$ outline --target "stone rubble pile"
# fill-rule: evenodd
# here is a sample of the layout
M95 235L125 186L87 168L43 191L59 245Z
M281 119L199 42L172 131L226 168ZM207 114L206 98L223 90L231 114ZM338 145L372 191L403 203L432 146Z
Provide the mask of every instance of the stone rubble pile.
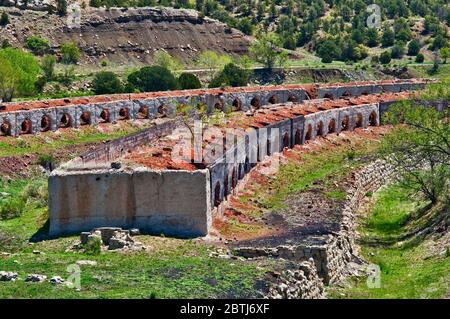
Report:
M143 244L133 239L132 236L140 233L136 230L123 230L122 228L112 227L100 227L102 228L97 228L90 232L82 232L80 236L80 244L76 246L79 248L83 247L91 241L96 240L101 240L103 250L145 250L146 248Z
M273 284L269 289L269 291L265 298L270 299L325 299L324 285L317 273L316 268L312 259L310 260L302 262L298 265L298 269L292 270L287 270L282 273L271 273Z

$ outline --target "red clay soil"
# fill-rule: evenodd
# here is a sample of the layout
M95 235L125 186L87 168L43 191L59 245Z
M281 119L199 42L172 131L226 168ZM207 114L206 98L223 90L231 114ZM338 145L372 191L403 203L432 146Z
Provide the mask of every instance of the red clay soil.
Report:
M316 92L319 87L351 87L357 85L386 84L410 82L411 83L422 83L427 81L420 79L413 79L409 80L391 80L375 81L357 82L301 85L295 84L289 85L267 86L240 87L234 88L203 89L193 90L186 90L140 93L105 95L101 95L86 97L70 98L54 99L39 101L18 102L10 103L2 103L0 106L0 112L6 112L44 108L55 107L63 107L88 104L102 103L116 101L159 98L160 97L168 97L195 96L208 94L217 95L221 95L225 93L234 93L253 92L270 91L290 89L303 89L309 94L310 98L316 98Z

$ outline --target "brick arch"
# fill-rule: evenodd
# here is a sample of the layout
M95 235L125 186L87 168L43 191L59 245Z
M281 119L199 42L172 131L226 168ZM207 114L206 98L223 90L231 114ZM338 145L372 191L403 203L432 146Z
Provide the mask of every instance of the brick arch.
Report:
M231 176L231 183L232 189L235 189L237 185L237 175L236 168L233 168Z
M166 117L167 115L167 108L165 104L163 103L162 103L158 106L157 111L158 117Z
M307 129L305 135L305 141L310 140L311 140L312 136L312 125L310 124L308 124Z
M342 97L351 97L352 95L350 91L346 90L342 95Z
M220 181L217 181L214 190L214 206L217 207L220 205L221 201L221 186Z
M101 112L100 115L101 123L109 123L111 120L110 113L108 108L104 108Z
M268 100L269 103L272 104L277 104L279 100L277 95L275 94L271 96Z
M301 133L300 129L297 129L295 133L295 139L294 141L295 145L300 145L301 143Z
M378 124L377 115L375 111L372 111L370 115L369 114L368 122L370 126L377 126Z
M91 113L87 111L83 111L80 117L80 125L87 125L91 124Z
M290 146L290 141L288 133L286 132L283 136L283 148L289 148Z
M225 174L224 185L224 198L226 198L229 194L229 175L227 174Z
M349 130L350 120L349 121L349 116L347 115L345 115L341 123L341 131L345 131Z
M52 121L49 115L43 115L41 119L41 123L40 124L41 128L41 132L45 132L50 130L51 129L51 125Z
M324 126L323 121L319 121L319 123L317 125L316 136L322 136L326 135L324 133Z
M261 100L259 96L254 96L256 97L253 97L250 103L253 108L257 109L261 108L262 104L261 105Z
M68 113L63 113L60 119L59 123L59 127L62 128L67 128L72 127L73 123L73 121L71 115Z
M240 99L239 98L235 98L232 103L232 104L233 111L241 111L242 109L242 104Z
M137 117L140 119L145 119L149 118L149 107L147 106L141 106L138 111L137 113Z
M31 134L32 132L32 122L31 120L27 118L28 119L23 120L20 126L21 131L19 132L22 134Z
M12 131L12 127L10 122L8 120L4 120L0 126L0 136L10 136Z
M130 118L130 113L128 108L124 107L120 109L118 114L119 116L119 120L129 120Z
M238 168L238 178L239 180L243 178L245 174L245 164L243 163L239 163Z
M224 111L224 104L220 101L216 102L214 105L214 109L221 111Z
M336 131L336 122L334 118L330 120L328 124L328 133L335 133Z
M244 167L244 172L247 173L250 171L251 167L248 156L245 158Z
M355 128L359 128L363 127L363 117L361 113L357 113L355 117Z
M295 103L299 101L298 97L295 95L293 94L289 96L287 100L289 102Z

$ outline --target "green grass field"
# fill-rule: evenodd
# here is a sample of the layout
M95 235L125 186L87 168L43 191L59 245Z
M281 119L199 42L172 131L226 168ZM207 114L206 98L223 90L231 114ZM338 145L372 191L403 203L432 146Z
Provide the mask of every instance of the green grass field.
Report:
M390 185L375 194L375 203L364 220L360 231L362 235L362 253L367 261L380 267L381 273L381 288L369 288L364 278L351 280L348 287L344 289L330 288L330 296L337 298L409 298L442 298L448 296L450 289L450 257L448 253L433 255L429 255L426 248L434 244L433 240L414 240L402 243L401 239L407 233L417 226L412 217L417 215L428 204L418 201L414 201L408 191L398 185Z
M0 204L7 198L27 198L23 212L20 217L0 221L0 252L10 252L9 256L0 255L0 270L17 272L21 280L14 282L0 282L0 298L169 298L233 298L258 297L255 285L258 279L265 271L265 267L235 259L223 259L209 257L209 253L214 250L209 244L188 240L182 240L148 236L138 236L138 240L150 247L148 251L129 252L125 253L109 252L93 255L84 252L66 251L79 240L77 236L42 241L29 244L28 240L46 228L47 214L47 207L41 204L41 199L45 199L46 193L39 194L33 190L42 186L46 187L45 178L41 177L33 180L16 180L12 182L1 181L0 186ZM80 260L97 261L97 266L81 266L81 290L72 289L63 285L54 285L50 283L27 283L23 280L27 274L36 273L45 275L49 278L56 275L68 279L69 273L66 268ZM38 250L41 254L33 254L33 250Z

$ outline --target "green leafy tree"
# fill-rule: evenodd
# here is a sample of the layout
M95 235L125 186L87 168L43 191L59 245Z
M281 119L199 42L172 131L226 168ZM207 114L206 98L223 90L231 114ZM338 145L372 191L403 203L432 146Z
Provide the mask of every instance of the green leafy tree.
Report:
M446 46L448 42L447 38L441 34L438 34L434 39L432 43L431 48L433 51L436 50L438 50Z
M61 44L61 46L62 62L66 64L74 64L78 62L80 57L80 51L76 43L74 42L66 42Z
M235 87L246 86L248 82L249 78L248 71L232 63L228 63L224 68L210 83L210 87L230 86Z
M153 66L149 67L144 67L137 71L130 74L127 79L130 87L134 88L142 92L162 91L171 90L177 89L177 80L169 70L160 66Z
M400 173L402 183L407 187L420 192L434 204L441 202L450 204L450 154L450 125L448 125L448 119L450 115L450 109L446 108L440 113L434 107L426 106L424 101L433 102L444 99L449 99L449 81L432 86L422 97L422 102L404 102L391 107L384 117L385 121L396 126L384 139L381 151L384 156Z
M41 67L43 71L45 78L47 81L51 81L53 79L54 75L54 71L56 63L56 59L54 55L45 55L42 60L41 63Z
M61 16L65 16L67 13L67 0L57 0L57 13Z
M395 59L399 59L402 58L405 52L404 45L403 43L398 43L394 45L391 50L391 58Z
M2 12L1 16L0 17L0 26L7 26L5 25L9 24L9 17L7 13L6 12Z
M352 34L351 36L352 40L359 44L362 44L364 41L364 32L357 28L352 30Z
M43 55L48 52L49 48L49 45L48 40L36 35L34 35L27 38L25 43L27 48L32 51L35 55Z
M408 45L408 53L406 53L410 56L416 56L420 51L420 44L418 40L414 39L415 40L410 41Z
M11 101L14 96L28 96L34 93L35 89L35 83L39 74L40 70L39 64L35 57L31 54L15 48L6 48L0 50L0 96L2 100L6 102Z
M122 83L115 73L107 71L102 71L97 73L96 73L92 81L91 85L93 90L95 94L110 94L119 93L123 92L123 85Z
M191 73L183 73L178 77L179 88L184 90L187 89L198 89L202 87L201 83L198 77L195 75Z
M375 28L368 28L367 32L366 33L366 42L367 46L371 47L375 47L379 45L379 37L378 30Z
M171 56L170 54L163 50L160 50L155 53L154 58L154 64L158 66L160 66L169 70L172 72L179 72L183 71L184 67L184 66L181 62L181 61Z
M252 57L255 61L263 64L266 69L272 69L276 65L282 65L286 62L287 58L287 53L279 48L282 45L278 36L274 33L263 33L257 37L256 41L254 42L250 48L250 52Z
M379 59L380 63L384 64L385 65L390 63L391 61L391 53L389 51L385 51L381 53Z
M439 50L440 55L443 60L444 65L445 64L447 63L447 59L450 58L450 48L448 47L444 47Z
M205 68L209 71L210 75L210 81L214 77L215 71L221 71L225 65L231 62L231 58L227 55L218 55L216 52L212 51L204 51L199 55L198 62L199 66Z
M420 54L417 54L415 61L417 63L423 63L424 61L424 55L422 53L418 53Z
M390 47L390 46L394 45L395 39L395 35L394 31L390 28L386 28L383 33L381 41L382 46L385 47Z
M340 58L341 54L342 53L340 49L337 45L335 41L328 39L319 45L317 52L319 57L321 57L323 63L330 63L335 59ZM346 54L349 55L348 51Z
M237 25L237 28L242 32L247 35L252 35L254 28L254 26L250 18L247 17L245 18L240 19Z

